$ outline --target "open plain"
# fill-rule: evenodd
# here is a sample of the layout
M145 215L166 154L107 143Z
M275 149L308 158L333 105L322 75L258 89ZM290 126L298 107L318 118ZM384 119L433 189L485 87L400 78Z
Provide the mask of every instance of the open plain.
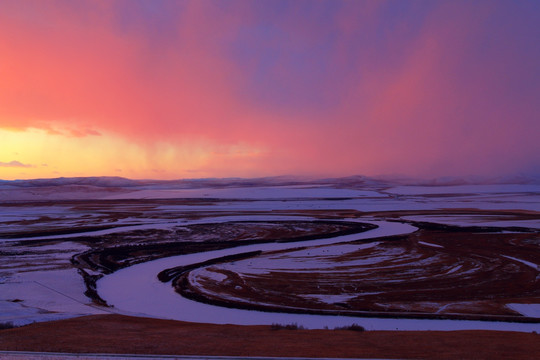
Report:
M228 181L208 183L140 183L127 186L115 179L58 180L44 184L7 182L0 185L0 322L17 327L0 331L0 350L264 356L446 358L529 358L539 354L537 335L540 324L540 186L532 184L449 185L405 185L359 178L312 182L265 178L247 183ZM294 323L298 330L274 330ZM338 331L333 328L363 329L367 331Z

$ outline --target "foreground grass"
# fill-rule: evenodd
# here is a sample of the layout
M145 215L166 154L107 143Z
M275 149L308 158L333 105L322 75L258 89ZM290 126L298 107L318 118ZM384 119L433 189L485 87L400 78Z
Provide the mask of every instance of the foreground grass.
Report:
M298 325L295 329L287 330L287 325L277 331L270 326L244 326L203 324L112 315L96 315L45 323L39 323L0 331L0 350L41 351L87 353L175 354L180 355L265 356L314 357L348 358L352 357L418 359L536 359L540 358L540 335L528 333L486 331L453 331L449 332L429 331L396 332L388 331L360 331L356 328L348 329L353 331L317 330L304 330Z

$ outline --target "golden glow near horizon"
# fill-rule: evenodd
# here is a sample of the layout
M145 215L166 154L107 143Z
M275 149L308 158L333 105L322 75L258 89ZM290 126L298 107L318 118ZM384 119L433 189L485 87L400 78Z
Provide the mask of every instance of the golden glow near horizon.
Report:
M240 145L223 149L202 141L198 143L173 144L162 142L153 144L150 148L143 147L111 134L103 133L96 135L78 137L61 133L32 128L22 131L15 131L0 129L0 137L2 144L0 148L0 179L12 180L16 179L87 176L111 175L133 178L160 178L201 177L210 176L210 170L219 170L219 163L257 156L261 151ZM16 162L7 161L16 158ZM217 163L214 159L221 159Z
M0 177L5 179L26 178L56 177L61 176L83 176L89 173L121 173L121 168L133 169L133 158L141 159L143 154L137 147L113 140L110 136L100 136L68 137L64 135L52 133L38 129L29 129L24 131L12 131L0 130L0 136L2 140L2 147L0 151L0 159L9 159L16 158L21 163L16 166L6 166L6 164L0 168ZM110 158L117 158L116 164L110 162Z

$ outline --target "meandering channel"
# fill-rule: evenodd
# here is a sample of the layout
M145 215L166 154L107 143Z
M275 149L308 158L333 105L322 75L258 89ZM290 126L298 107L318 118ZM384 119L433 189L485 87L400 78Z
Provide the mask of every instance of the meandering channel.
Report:
M97 284L97 289L100 296L117 311L126 314L205 323L249 325L262 325L276 323L287 324L296 323L307 328L317 328L345 326L355 323L362 325L368 330L441 330L482 329L520 331L540 331L540 324L454 320L404 319L380 318L358 318L339 316L281 313L276 313L228 308L196 302L185 298L176 293L170 283L161 283L156 275L164 269L180 266L186 266L211 260L216 258L254 251L284 250L302 246L312 246L332 244L357 240L412 233L417 228L403 223L379 221L368 222L380 227L362 233L301 242L260 244L170 257L139 264L120 270L104 277Z

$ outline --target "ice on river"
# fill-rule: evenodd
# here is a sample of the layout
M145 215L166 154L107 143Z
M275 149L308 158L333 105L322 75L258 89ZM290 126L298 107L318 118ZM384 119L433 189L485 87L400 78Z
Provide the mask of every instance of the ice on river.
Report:
M169 283L160 283L156 276L161 270L176 266L191 264L218 257L237 253L258 250L275 250L298 246L295 242L287 244L267 244L165 258L132 266L105 277L98 282L98 291L103 298L117 309L127 313L154 317L187 321L224 324L259 325L277 323L296 323L307 328L317 328L345 326L357 323L371 330L448 330L483 329L517 331L540 331L540 324L493 322L446 320L367 318L356 318L352 317L263 312L219 307L188 300L178 295ZM379 228L364 233L302 243L302 246L335 243L364 238L411 233L416 228L398 223L378 222Z

